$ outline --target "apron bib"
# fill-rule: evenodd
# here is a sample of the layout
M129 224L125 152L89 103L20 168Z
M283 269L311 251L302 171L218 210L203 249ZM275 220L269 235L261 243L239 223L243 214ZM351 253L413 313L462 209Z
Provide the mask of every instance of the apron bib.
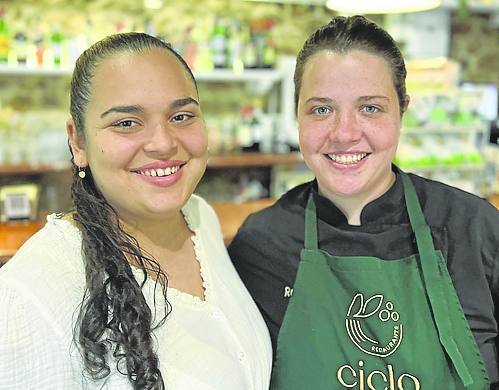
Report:
M318 248L316 210L311 195L306 208L305 247L301 252L300 262L294 287L278 338L277 348L271 388L282 390L354 389L359 390L455 390L459 389L488 390L489 386L486 370L474 338L464 315L441 252L434 249L430 230L425 221L414 187L408 176L401 172L404 186L405 200L412 229L415 234L419 254L402 259L386 261L375 257L363 256L333 256Z

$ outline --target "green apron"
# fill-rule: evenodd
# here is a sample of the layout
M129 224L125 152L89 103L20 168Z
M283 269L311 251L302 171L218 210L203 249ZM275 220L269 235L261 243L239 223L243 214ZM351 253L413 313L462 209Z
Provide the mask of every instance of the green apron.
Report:
M293 291L279 334L271 388L285 390L355 389L360 390L443 390L465 389L482 390L489 389L487 373L477 346L464 315L441 252L434 249L430 231L425 221L414 187L408 176L401 172L410 224L415 234L419 254L396 260L386 261L375 257L361 256L333 256L318 248L316 210L311 195L306 208L305 242Z

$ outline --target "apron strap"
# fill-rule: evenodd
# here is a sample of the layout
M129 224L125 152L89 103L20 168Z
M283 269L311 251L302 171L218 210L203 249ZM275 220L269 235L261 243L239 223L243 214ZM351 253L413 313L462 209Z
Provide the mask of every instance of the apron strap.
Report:
M401 171L400 172L403 181L405 200L410 222L415 235L420 258L423 277L434 317L438 331L440 340L445 350L449 356L465 387L473 384L473 379L461 353L452 335L452 327L449 319L447 302L444 290L444 284L441 278L441 272L439 269L439 262L436 256L429 226L427 225L413 184L408 175Z
M307 203L305 214L305 239L304 248L308 250L318 250L317 220L316 215L316 207L314 202L312 193L310 193Z

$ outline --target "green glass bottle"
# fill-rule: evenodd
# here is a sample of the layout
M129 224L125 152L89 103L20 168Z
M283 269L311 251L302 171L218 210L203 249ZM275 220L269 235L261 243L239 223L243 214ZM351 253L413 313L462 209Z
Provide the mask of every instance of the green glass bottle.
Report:
M61 65L62 51L62 47L64 40L64 36L60 29L59 25L55 25L51 36L51 45L53 53L53 57L54 65L59 66Z
M215 68L225 68L227 65L227 51L228 41L226 25L224 20L220 18L217 18L211 36L210 43L212 54L213 61Z
M9 48L10 48L9 41L9 32L6 20L5 19L5 10L2 8L0 8L0 64L5 64L8 62Z

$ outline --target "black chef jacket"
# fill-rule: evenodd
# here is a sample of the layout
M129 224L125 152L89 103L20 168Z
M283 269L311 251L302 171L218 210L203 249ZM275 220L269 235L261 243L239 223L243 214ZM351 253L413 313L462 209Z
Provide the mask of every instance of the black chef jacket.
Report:
M318 194L316 181L299 185L285 194L272 206L248 217L229 246L229 253L239 274L259 307L270 331L274 352L279 331L292 290L298 267L300 252L304 244L304 216L308 196L312 192L317 207L319 248L337 256L373 256L387 260L404 258L418 252L406 211L402 180L395 166L397 176L394 185L384 194L364 207L360 226L349 225L345 216L330 200ZM411 174L427 223L430 227L436 250L440 249L447 261L449 272L464 312L478 345L486 365L491 383L499 382L497 345L498 341L498 314L495 310L499 292L499 211L485 200L455 188Z

